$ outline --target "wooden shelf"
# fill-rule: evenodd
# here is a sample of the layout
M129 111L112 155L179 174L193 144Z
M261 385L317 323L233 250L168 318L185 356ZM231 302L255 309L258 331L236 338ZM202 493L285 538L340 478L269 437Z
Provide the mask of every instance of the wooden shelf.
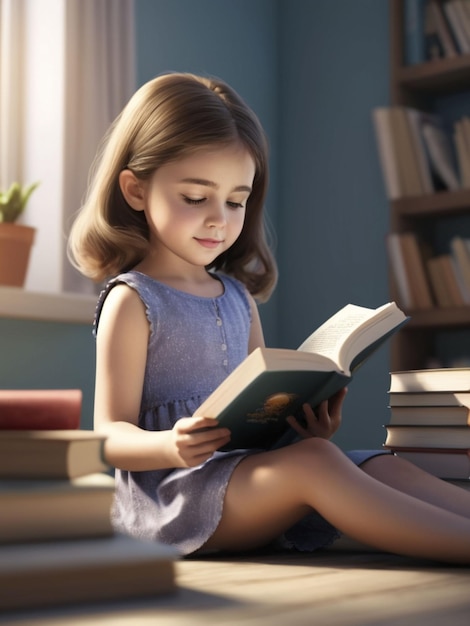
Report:
M395 75L395 80L401 88L405 88L412 91L417 91L431 95L436 95L447 94L466 90L470 90L470 53L452 58L438 60L418 65L401 67L397 68Z
M75 323L91 325L93 321L97 300L97 296L70 294L72 293L45 293L31 292L20 288L0 286L0 318L21 319L40 321L49 321L69 323Z
M399 216L406 217L429 218L451 216L462 214L468 214L470 211L470 189L462 189L455 191L444 191L436 193L419 196L401 198L392 202L392 210Z
M470 326L470 306L458 307L438 308L426 310L417 310L408 312L411 318L409 322L403 327L403 332L412 331L416 329L427 329L465 328Z

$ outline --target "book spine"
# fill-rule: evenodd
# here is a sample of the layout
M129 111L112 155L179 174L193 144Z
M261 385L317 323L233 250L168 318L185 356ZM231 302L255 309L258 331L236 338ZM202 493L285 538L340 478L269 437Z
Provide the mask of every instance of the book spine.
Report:
M387 196L391 201L404 195L398 171L398 163L391 124L389 108L384 107L373 108L372 115L380 164Z
M404 6L405 34L405 64L410 65L423 63L426 61L425 46L425 12L427 0L405 0Z

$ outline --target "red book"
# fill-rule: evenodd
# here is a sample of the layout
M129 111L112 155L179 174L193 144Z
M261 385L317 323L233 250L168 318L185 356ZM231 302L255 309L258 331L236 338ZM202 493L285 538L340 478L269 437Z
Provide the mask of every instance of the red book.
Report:
M11 390L0 389L0 430L48 430L77 429L80 425L82 398L81 389Z

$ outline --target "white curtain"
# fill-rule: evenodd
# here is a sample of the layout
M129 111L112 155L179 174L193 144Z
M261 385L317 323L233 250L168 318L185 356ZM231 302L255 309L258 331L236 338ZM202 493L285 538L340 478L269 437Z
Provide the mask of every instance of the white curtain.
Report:
M14 181L21 181L23 172L22 167L22 151L23 133L22 114L23 110L24 40L24 0L0 0L0 189L5 190Z
M70 265L66 257L66 238L72 218L81 205L86 189L89 169L100 141L107 128L135 90L134 0L0 0L0 184L3 189L15 180L27 183L40 179L40 188L33 195L27 209L28 222L38 227L27 288L43 291L69 291L87 293L94 291L92 283L78 274Z
M134 13L133 0L66 0L65 56L65 127L64 196L64 215L66 232L73 215L81 205L86 188L88 172L99 142L109 125L123 107L135 89ZM64 274L64 289L70 291L88 291L92 288L89 281L83 278L67 263Z

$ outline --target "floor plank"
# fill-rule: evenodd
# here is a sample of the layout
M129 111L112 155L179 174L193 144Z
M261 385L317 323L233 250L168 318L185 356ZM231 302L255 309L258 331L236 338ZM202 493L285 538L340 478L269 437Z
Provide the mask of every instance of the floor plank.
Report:
M446 566L389 555L362 553L323 552L314 554L286 554L196 559L183 560L177 563L178 591L172 595L155 599L88 606L51 609L47 611L10 614L0 619L0 623L18 626L147 626L153 625L176 626L222 624L226 625L293 626L393 626L467 626L470 622L470 568Z

